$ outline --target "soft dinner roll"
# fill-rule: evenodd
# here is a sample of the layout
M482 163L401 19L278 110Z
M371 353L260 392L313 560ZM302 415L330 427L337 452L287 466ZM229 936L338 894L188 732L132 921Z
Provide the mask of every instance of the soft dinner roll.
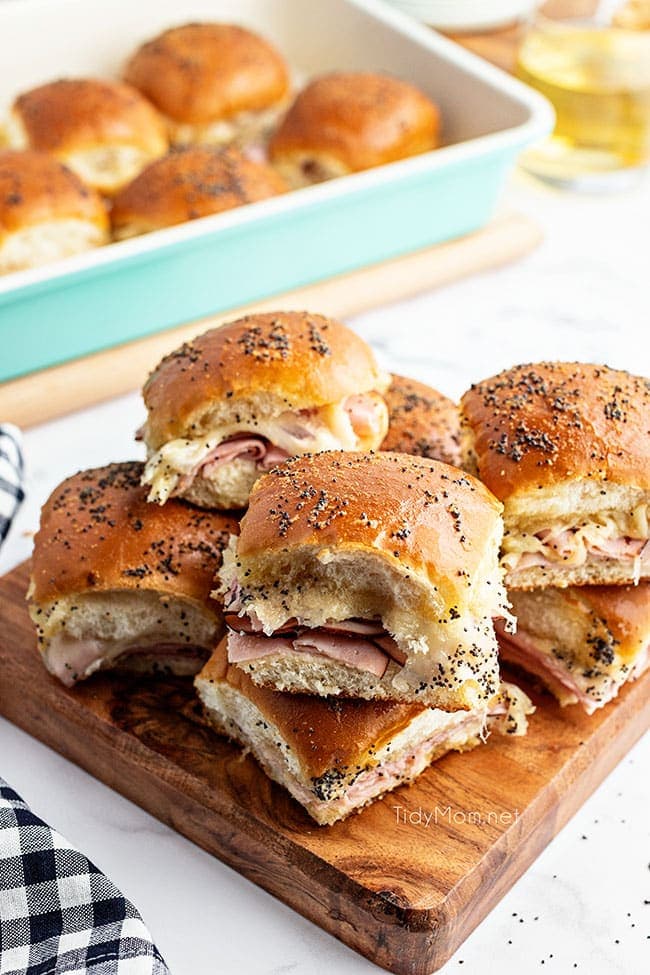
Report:
M472 709L488 703L498 688L497 644L492 618L509 617L497 559L502 534L501 505L480 482L452 467L428 459L393 453L363 454L338 451L292 458L260 479L253 490L239 540L233 539L220 572L227 624L229 657L257 682L284 691L418 702L447 710Z
M148 97L166 118L171 138L175 144L236 142L247 145L264 138L285 106L289 92L289 75L285 62L273 46L255 33L235 25L215 23L192 23L167 30L138 49L126 66L124 78Z
M6 133L10 145L15 148L30 148L50 153L71 168L88 185L109 196L128 182L148 163L167 152L168 140L164 123L152 106L133 88L123 83L93 79L62 79L41 86L17 97L8 120Z
M245 673L227 661L226 641L222 642L194 682L208 720L217 731L242 744L254 756L270 778L284 786L318 824L333 824L399 786L413 781L432 762L451 750L466 751L483 741L492 722L486 708L450 713L407 703L326 698L303 694L285 694L257 686ZM504 722L496 718L498 730L521 735L526 731L526 716L533 708L521 691L511 686L493 700L495 713L508 715Z
M194 674L206 660L223 631L222 607L209 596L227 539L239 529L236 521L223 515L198 511L182 501L173 501L161 508L148 504L140 483L142 464L130 461L79 473L67 479L53 493L42 510L40 529L35 538L29 599L30 614L37 628L39 646L46 668L68 686L103 668L126 666L130 669L171 671L176 674Z
M550 362L517 366L472 387L461 399L464 463L504 504L505 531L502 558L510 589L528 589L571 585L632 583L650 576L649 514L650 496L650 380L605 367L578 363Z
M251 488L261 473L291 455L333 448L374 449L381 444L387 429L387 408L380 394L390 379L379 370L370 346L338 321L306 312L276 312L251 315L206 333L167 356L151 374L142 392L149 417L141 432L149 455L143 482L151 486L149 499L161 503L171 496L182 496L201 506L231 509L246 506Z
M114 236L118 239L124 239L268 198L283 192L285 188L280 178L270 166L249 160L237 150L197 146L175 151L152 163L115 197L111 214Z
M513 611L517 617L517 634L500 633L501 656L540 677L563 705L579 703L589 715L615 697L623 684L640 676L650 662L650 583L642 583L637 586L547 588L531 592L515 591L510 592Z
M436 105L422 92L411 84L386 75L360 72L337 72L320 77L310 83L299 95L270 141L270 158L290 186L298 187L395 161L436 148L439 144L440 114Z
M48 155L31 151L0 150L0 274L37 266L96 247L108 241L108 218L103 201L95 192L85 187L71 171Z
M457 405L449 398L423 383L393 374L391 385L384 395L389 411L389 428L380 450L414 454L454 465L460 467L460 418Z

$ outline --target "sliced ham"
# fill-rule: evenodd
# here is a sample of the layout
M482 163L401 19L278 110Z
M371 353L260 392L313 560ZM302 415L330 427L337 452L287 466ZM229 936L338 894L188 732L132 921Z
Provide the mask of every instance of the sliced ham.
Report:
M301 633L288 636L264 636L254 633L247 633L230 631L228 639L228 658L231 663L239 663L284 653L295 652L327 657L359 670L371 673L380 678L384 675L389 663L389 657L369 639L339 634L328 633L322 629L305 629Z
M626 536L604 539L590 545L576 544L575 533L567 529L553 536L550 531L538 532L536 536L551 552L523 552L518 559L513 572L535 567L553 567L559 562L572 565L582 564L589 558L605 558L619 560L647 560L650 553L650 545L646 540L630 538Z
M193 470L189 476L196 477L199 473L208 480L217 468L238 458L245 458L254 461L260 469L265 471L281 462L289 456L287 452L256 435L242 435L224 441L212 449Z
M375 433L379 427L381 407L376 396L365 394L350 395L345 401L344 407L350 418L350 422L357 436L366 437Z

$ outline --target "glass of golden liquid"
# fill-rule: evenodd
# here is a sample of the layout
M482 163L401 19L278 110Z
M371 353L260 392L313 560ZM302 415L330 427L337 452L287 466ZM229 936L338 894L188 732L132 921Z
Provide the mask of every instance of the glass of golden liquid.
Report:
M517 76L546 96L556 110L556 127L550 139L526 152L521 160L523 166L537 176L557 184L593 190L626 185L650 164L650 0L603 0L550 0L535 16L519 50L517 64Z

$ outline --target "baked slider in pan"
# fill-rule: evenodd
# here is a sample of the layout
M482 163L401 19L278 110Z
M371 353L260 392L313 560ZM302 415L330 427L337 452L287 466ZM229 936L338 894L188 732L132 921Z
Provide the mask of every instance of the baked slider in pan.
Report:
M252 486L261 473L290 455L335 448L369 450L380 446L387 429L387 408L380 394L390 380L380 369L368 344L338 321L306 312L279 312L250 315L204 334L167 356L147 379L143 392L148 418L141 431L149 456L143 481L150 486L149 499L163 504L169 496L182 496L203 507L234 509L246 506Z
M293 458L269 472L256 483L237 538L225 553L220 576L228 634L228 657L256 682L283 691L417 702L447 710L467 710L487 704L498 688L497 644L492 618L509 615L497 559L502 533L499 503L480 482L448 465L404 454L327 452Z
M47 669L69 687L100 669L119 667L148 671L160 670L182 675L196 673L209 656L224 630L221 606L209 597L226 542L238 529L237 521L221 514L200 511L178 500L161 508L147 504L145 491L140 485L142 463L128 462L76 473L57 487L42 509L40 528L35 538L29 594L30 616L37 627L39 649Z
M288 101L290 83L288 69L282 57L270 43L255 33L237 25L218 23L190 23L167 30L140 47L129 60L125 70L125 79L146 95L166 119L173 144L222 144L234 142L243 145L263 140Z
M103 200L92 190L84 186L75 174L50 156L32 151L0 150L0 274L26 269L91 249L109 241L109 220Z
M419 704L318 697L306 694L288 694L257 686L242 670L228 663L225 639L194 681L207 721L217 730L249 750L270 778L284 786L319 825L333 824L401 785L410 783L434 761L451 750L464 752L484 741L492 721L487 708L452 713L423 707ZM512 687L508 692L493 699L496 713L509 713L509 719L496 718L497 730L523 735L526 729L526 715L533 710L526 695Z
M514 589L633 583L650 576L649 514L650 496L650 380L602 366L574 363L549 362L517 366L472 387L461 399L464 467L478 476L503 503L505 528L502 558L508 587Z
M288 184L296 188L399 160L436 148L439 144L440 116L438 108L424 93L409 83L387 75L364 72L335 72L318 78L309 83L298 96L268 143L271 160Z
M174 151L150 164L129 184L116 195L111 212L113 234L116 239L124 239L238 207L280 194L286 189L277 173L268 165L248 159L237 150L230 148L221 150L205 146L195 146Z
M384 396L389 412L389 428L380 450L398 452L422 456L460 467L460 419L458 407L452 400L423 383L393 374L391 384Z
M634 586L594 586L554 588L532 591L511 591L512 608L517 618L517 632L512 634L501 632L499 637L501 658L516 664L540 678L563 705L579 703L589 715L613 699L625 683L641 676L650 661L650 582Z
M68 166L88 185L107 195L111 195L128 182L148 163L167 152L168 140L163 121L149 102L133 87L118 82L86 78L57 80L31 90L16 98L6 125L6 137L12 148L29 148L50 153Z

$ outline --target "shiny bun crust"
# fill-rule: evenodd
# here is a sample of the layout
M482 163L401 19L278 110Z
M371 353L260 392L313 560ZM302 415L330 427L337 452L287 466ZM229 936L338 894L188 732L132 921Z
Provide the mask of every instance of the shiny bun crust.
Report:
M311 82L298 96L270 142L270 154L274 162L298 160L327 165L334 162L349 172L362 170L431 150L439 144L440 116L437 106L420 90L407 82L385 75L366 72L339 72L323 76Z
M460 467L460 419L457 405L450 399L427 385L398 375L393 375L391 385L384 395L389 411L389 428L380 450L405 453L440 461Z
M290 89L288 70L280 54L264 39L248 30L234 25L214 23L194 23L170 29L140 47L125 68L125 79L145 94L162 113L176 122L199 124L225 119L244 111L261 111L283 100Z
M650 380L603 366L576 363L545 362L537 364L517 366L472 387L461 399L465 467L478 475L496 496L505 501L525 492L542 492L566 481L589 479L595 482L612 482L646 489L650 489Z
M270 166L249 159L236 149L217 149L204 146L197 146L175 151L152 163L116 196L111 214L114 234L119 240L220 212L280 194L286 189L281 179Z
M247 512L242 521L237 555L242 564L259 559L265 560L302 548L350 550L382 556L404 575L414 571L440 590L446 603L466 606L473 577L484 565L485 555L501 532L501 505L480 482L448 465L404 454L331 451L292 458L260 479L252 491Z
M41 259L59 257L101 244L108 240L108 216L102 199L92 190L84 186L70 170L50 156L32 151L0 150L0 272L19 269L41 263Z
M14 104L9 125L9 137L16 148L30 148L51 153L74 169L87 183L105 192L112 192L129 179L149 161L165 153L169 144L164 123L151 104L136 90L123 83L93 79L62 79L33 89L18 97Z
M385 388L385 377L378 367L371 349L360 337L336 320L305 312L290 311L254 314L207 332L165 357L147 380L143 392L148 414L146 439L149 450L156 450L167 441L185 436L197 437L209 429L216 409L224 406L231 413L237 400L263 399L266 408L277 412L322 406L361 392Z
M35 538L32 562L32 602L43 604L79 593L136 590L162 592L210 605L209 592L230 535L238 531L237 520L216 512L199 511L182 501L171 500L162 507L146 503L146 489L140 486L143 464L136 462L125 462L75 474L57 487L43 507L40 528Z
M421 705L388 701L369 701L347 698L329 698L306 694L286 694L255 684L241 668L227 662L227 640L223 639L200 674L201 681L225 682L249 699L279 730L303 768L311 777L319 777L333 767L345 768L363 763L369 756L370 749L379 748L410 723L413 718L425 709Z

